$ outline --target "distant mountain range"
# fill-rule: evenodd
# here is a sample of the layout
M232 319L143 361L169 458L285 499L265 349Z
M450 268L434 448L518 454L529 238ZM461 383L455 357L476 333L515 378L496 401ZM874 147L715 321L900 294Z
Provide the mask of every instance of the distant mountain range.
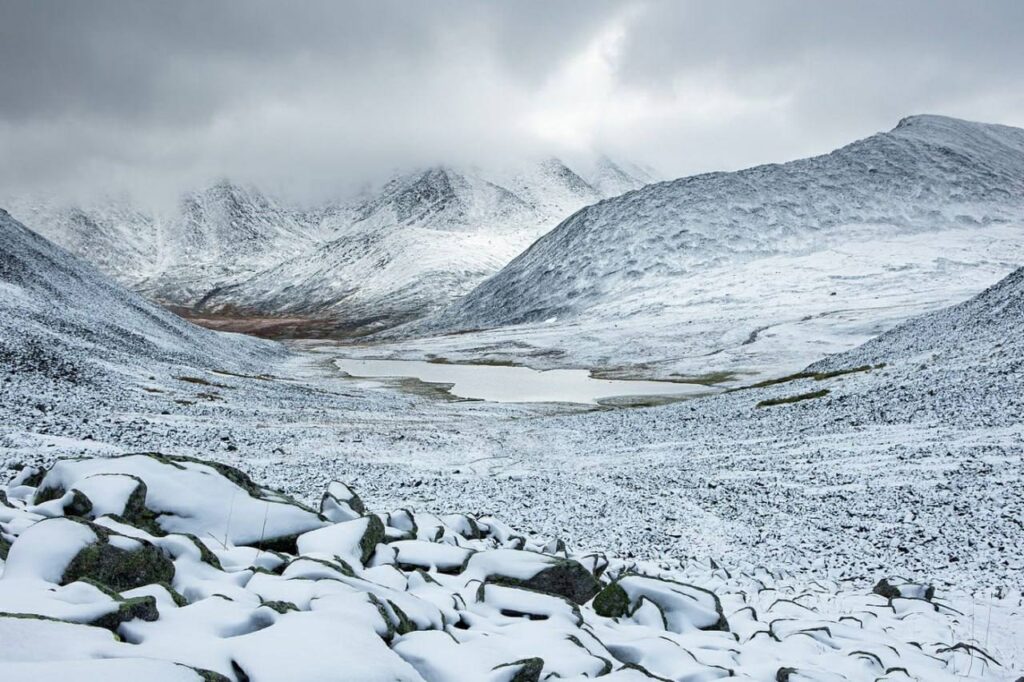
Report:
M655 179L647 170L602 157L584 172L553 158L500 170L439 166L398 174L381 187L352 199L304 209L280 203L254 188L223 181L184 196L173 215L150 214L122 198L75 204L35 197L5 198L3 205L15 216L49 239L90 262L128 286L183 313L198 316L315 318L337 332L364 333L386 328L440 309L500 268L556 223L584 206L645 185Z

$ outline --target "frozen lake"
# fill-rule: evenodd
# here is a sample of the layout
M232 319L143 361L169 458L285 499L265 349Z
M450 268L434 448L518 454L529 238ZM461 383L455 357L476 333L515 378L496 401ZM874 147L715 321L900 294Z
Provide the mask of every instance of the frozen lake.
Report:
M683 397L709 393L709 388L703 385L657 381L595 379L585 369L563 369L540 371L525 367L485 365L432 363L423 361L340 359L335 364L349 376L364 378L414 378L424 382L449 386L448 391L458 397L496 402L560 402L594 404L614 398L656 396Z

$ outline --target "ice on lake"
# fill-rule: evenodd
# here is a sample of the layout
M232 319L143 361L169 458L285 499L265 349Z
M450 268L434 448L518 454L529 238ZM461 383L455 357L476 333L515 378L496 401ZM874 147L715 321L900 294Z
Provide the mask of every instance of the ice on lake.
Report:
M464 364L449 364L407 360L338 359L335 364L347 375L362 378L414 378L423 382L445 385L450 393L458 397L496 402L554 402L594 404L614 398L650 396L685 397L709 393L708 387L703 385L660 381L598 379L591 376L587 369L560 369L540 371L526 367Z

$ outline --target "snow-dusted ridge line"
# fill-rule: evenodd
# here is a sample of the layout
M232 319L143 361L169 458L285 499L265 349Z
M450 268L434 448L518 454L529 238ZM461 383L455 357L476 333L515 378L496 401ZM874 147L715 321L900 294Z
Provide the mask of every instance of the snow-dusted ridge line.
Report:
M602 307L614 307L617 320L672 301L674 280L709 267L782 253L799 254L857 234L861 239L1001 223L1020 224L1024 198L1024 131L1010 127L967 122L938 116L916 116L903 119L894 130L872 136L822 156L730 173L713 173L658 183L586 208L561 223L499 272L437 316L426 328L445 331L483 328L561 318L600 316Z
M439 166L400 173L382 186L354 198L301 209L273 199L255 188L222 180L202 190L184 194L177 209L161 216L138 209L125 196L68 205L56 199L36 197L4 197L12 213L35 230L155 301L211 315L283 316L288 315L340 318L342 326L371 330L423 315L453 300L508 262L539 235L582 206L640 186L653 179L645 170L618 164L603 156L592 169L576 171L554 158L497 169Z
M931 680L1008 680L1012 671L975 640L957 615L977 606L966 594L889 577L857 587L826 579L804 586L785 575L745 563L624 561L595 552L574 553L559 542L519 534L496 518L463 514L371 513L348 485L331 483L316 512L261 486L237 469L201 460L147 454L60 461L48 470L23 469L0 497L0 674L12 678L46 679L88 674L98 679L141 676L148 680L260 680L331 679L346 682L536 682L547 679L641 682L649 680L896 680L902 675ZM1008 592L985 603L999 628L1012 625L1019 593Z
M283 351L278 345L241 336L220 334L199 328L124 288L74 256L35 233L0 209L0 356L9 367L21 368L18 379L30 380L34 375L73 384L105 367L146 363L179 363L199 367L239 368L260 365Z

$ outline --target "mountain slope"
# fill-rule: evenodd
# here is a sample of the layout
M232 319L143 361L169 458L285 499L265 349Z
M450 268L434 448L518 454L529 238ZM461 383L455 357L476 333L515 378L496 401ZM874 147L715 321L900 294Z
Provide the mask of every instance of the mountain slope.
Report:
M0 208L0 374L7 388L35 380L80 383L118 367L143 367L148 363L177 363L201 366L239 367L257 363L260 358L278 352L274 344L201 329L126 290L70 254L35 234Z
M933 364L949 370L968 368L975 370L996 365L1003 374L1024 372L1024 268L1020 268L976 296L962 303L909 320L851 351L824 359L810 368L815 371L824 371L845 365L854 366L899 360L920 362L918 369L925 370Z
M762 166L734 173L712 173L657 184L586 208L568 219L439 317L435 329L465 329L533 322L556 316L572 318L614 301L619 303L616 314L620 317L673 299L673 280L714 265L782 253L810 252L837 238L861 238L1021 221L1024 198L1024 130L933 116L905 118L894 130L869 137L826 155L779 165ZM625 297L635 297L632 310L620 304Z
M639 189L658 180L653 172L635 165L615 161L603 154L597 160L592 170L586 174L588 183L604 197L613 197L631 191Z
M157 248L163 267L135 287L154 300L181 306L193 306L212 290L235 282L254 272L309 250L316 242L311 219L301 211L280 205L256 189L221 181L204 190L187 194L182 198L178 216L165 221Z
M134 206L124 197L97 199L86 203L72 204L49 197L22 197L6 201L6 209L40 235L95 266L103 272L129 285L134 284L155 272L159 267L160 226L157 219Z

